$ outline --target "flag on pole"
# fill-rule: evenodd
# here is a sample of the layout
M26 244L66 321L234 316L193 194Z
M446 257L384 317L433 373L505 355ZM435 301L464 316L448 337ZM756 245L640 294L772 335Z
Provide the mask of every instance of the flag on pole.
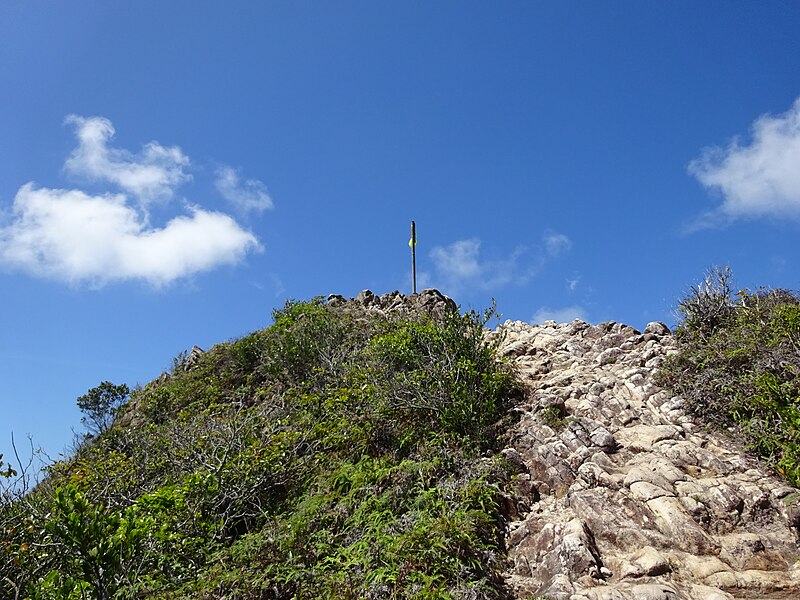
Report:
M411 220L411 238L409 241L409 246L411 250L412 264L412 293L416 294L416 251L417 239L416 232L415 221Z

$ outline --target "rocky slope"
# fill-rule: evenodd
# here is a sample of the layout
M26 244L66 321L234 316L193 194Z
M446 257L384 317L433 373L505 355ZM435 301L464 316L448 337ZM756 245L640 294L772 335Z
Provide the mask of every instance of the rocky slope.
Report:
M680 399L653 384L653 373L666 355L674 351L675 343L666 326L652 322L643 333L614 322L594 326L577 320L571 324L507 322L490 336L504 336L499 351L517 366L528 390L504 454L521 467L514 499L510 499L512 518L507 537L510 564L506 579L517 598L543 597L555 600L720 600L728 598L779 599L800 598L799 493L761 469L757 462L736 450L733 442L692 422Z

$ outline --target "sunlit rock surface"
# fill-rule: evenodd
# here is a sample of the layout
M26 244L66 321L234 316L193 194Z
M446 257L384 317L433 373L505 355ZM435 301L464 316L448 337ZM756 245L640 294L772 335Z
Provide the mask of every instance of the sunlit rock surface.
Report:
M736 449L735 443L693 422L679 399L653 384L654 371L676 345L666 326L653 322L642 332L615 322L593 325L577 321L569 324L507 322L489 335L502 340L499 352L518 368L528 391L504 453L508 459L523 466L510 502L513 519L506 534L510 565L505 577L516 598L539 596L555 600L718 600L730 598L800 599L800 571L798 537L800 495Z

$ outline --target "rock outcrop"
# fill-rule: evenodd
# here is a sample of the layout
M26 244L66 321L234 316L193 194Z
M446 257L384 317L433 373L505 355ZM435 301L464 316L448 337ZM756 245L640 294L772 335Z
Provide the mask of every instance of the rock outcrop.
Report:
M438 317L457 312L458 308L454 301L437 290L430 288L415 294L405 295L398 291L395 291L378 296L369 290L363 290L354 298L347 299L343 296L336 294L332 294L327 297L326 303L329 307L346 309L353 306L371 311L380 312L388 315L402 313L426 314Z
M561 600L699 600L800 598L799 494L761 468L755 460L738 451L734 443L694 422L678 398L653 384L654 371L676 345L666 326L653 322L642 332L614 322L594 326L577 320L571 324L507 322L489 336L504 336L499 351L516 365L528 390L504 454L523 471L516 480L507 541L510 562L507 580L516 597Z

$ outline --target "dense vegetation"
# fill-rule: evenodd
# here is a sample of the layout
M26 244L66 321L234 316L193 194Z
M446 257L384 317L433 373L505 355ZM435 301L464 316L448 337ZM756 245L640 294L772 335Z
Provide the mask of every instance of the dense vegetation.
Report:
M70 459L49 466L43 482L29 490L29 473L0 457L0 599L57 600L147 598L179 599L400 598L503 598L503 489L514 473L495 452L519 384L482 335L487 315L413 312L388 315L351 302L335 307L314 301L288 304L274 314L273 326L202 353L177 356L170 374L135 391L105 381L77 400L89 433ZM796 487L800 483L800 297L784 290L732 291L729 270L715 270L679 303L682 321L676 333L679 351L663 363L659 382L681 395L700 421L741 435L747 446Z
M683 397L700 420L740 435L751 450L795 486L800 486L800 352L800 297L785 290L732 291L730 269L713 269L703 283L689 293L679 305L683 323L676 333L680 351L667 360L660 375L661 382Z
M198 357L180 356L170 375L132 392L127 405L117 408L129 390L106 382L82 398L93 433L69 460L50 466L46 480L26 493L8 491L0 504L0 598L62 599L159 598L497 598L505 596L498 574L502 555L502 489L512 473L495 453L498 427L518 389L513 376L484 341L482 315L450 313L440 317L406 313L391 317L350 304L336 309L315 301L289 304L274 314L274 325L236 341L216 346ZM0 463L0 477L14 474Z

